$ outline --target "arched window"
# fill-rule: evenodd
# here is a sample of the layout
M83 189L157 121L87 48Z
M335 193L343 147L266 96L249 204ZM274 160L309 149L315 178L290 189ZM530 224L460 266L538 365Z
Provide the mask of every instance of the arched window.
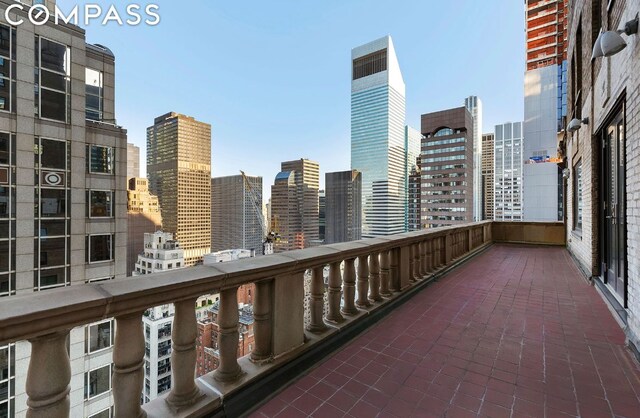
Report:
M452 129L448 128L441 128L433 135L436 137L438 137L452 135L454 134L454 131Z

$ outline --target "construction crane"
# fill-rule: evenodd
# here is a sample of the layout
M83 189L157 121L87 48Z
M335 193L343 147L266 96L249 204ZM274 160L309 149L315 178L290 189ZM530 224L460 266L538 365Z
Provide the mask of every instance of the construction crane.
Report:
M252 187L244 171L240 170L248 195L256 213L262 233L266 235L263 242L263 255L273 254L273 242L279 240L279 235L265 226L265 221L261 205L260 205L257 191Z

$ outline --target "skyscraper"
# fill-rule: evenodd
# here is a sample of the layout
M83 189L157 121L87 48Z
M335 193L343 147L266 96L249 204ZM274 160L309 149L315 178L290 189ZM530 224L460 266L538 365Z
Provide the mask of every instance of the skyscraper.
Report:
M245 182L242 175L211 178L211 229L212 251L215 252L233 249L255 250L258 255L262 255L262 244L265 237L260 218L262 214L262 194L263 186L262 177L256 176L246 176L249 186Z
M415 230L415 219L413 219L413 226L410 217L410 211L416 209L414 203L412 207L411 197L409 195L412 185L415 190L415 176L419 169L417 165L421 150L422 135L419 130L406 125L405 130L405 194L406 198L404 203L405 205L405 231ZM412 175L413 175L414 184L410 184ZM419 226L419 221L417 223Z
M421 158L418 157L415 165L408 177L408 223L408 231L417 231L422 229L421 214L421 185L422 181L421 176Z
M473 220L477 221L481 220L482 208L482 158L483 150L482 143L483 121L483 109L481 100L476 96L471 96L465 99L465 106L471 114L473 121L473 151L474 155L473 162L473 188L474 192L473 209Z
M362 238L361 230L362 218L362 175L356 170L351 170L342 172L326 173L325 177L326 193L326 235L325 242L328 244L358 240Z
M558 133L564 129L565 125L567 102L567 58L566 46L567 32L567 19L566 15L568 0L526 0L527 57L525 79L524 123L523 127L524 135L524 221L556 221L562 219L562 173L557 165L557 153Z
M158 196L162 213L163 225L164 230L173 234L184 250L185 264L191 266L202 260L202 256L211 252L211 126L181 114L170 112L155 119L154 125L147 129L147 172L149 180L149 187L152 193Z
M351 168L362 172L362 237L367 238L405 232L406 180L405 123L405 86L391 37L387 36L352 49L351 98Z
M0 104L0 290L0 306L9 298L57 289L62 299L67 287L126 276L126 211L127 131L115 124L115 57L107 47L87 44L85 30L72 24L56 23L51 19L38 26L28 23L11 27L0 13L0 61L2 65ZM110 409L113 403L110 395L114 330L112 318L72 329L67 340L71 367L70 416L90 416ZM21 417L27 413L25 383L31 350L29 342L23 341L0 347L0 416ZM54 0L45 3L53 15ZM4 10L10 2L3 2Z
M494 207L494 219L498 221L522 221L522 185L523 165L522 152L523 148L522 127L522 122L515 123L507 123L495 126L495 167L494 174L495 178Z
M127 232L127 275L131 276L135 268L135 264L139 254L143 251L145 234L150 233L154 233L162 228L162 218L158 198L150 193L147 179L134 177L128 179L127 204L127 223L128 227Z
M281 163L281 172L276 176L271 195L271 220L272 230L280 235L280 241L276 241L274 249L277 252L306 248L319 242L319 202L318 198L319 186L319 164L306 159L285 162Z
M140 148L135 145L131 143L127 143L127 179L132 178L140 178Z
M482 167L483 207L482 220L494 220L494 172L495 168L494 157L494 134L490 133L491 134L483 134L482 140L483 144L482 161Z
M326 195L325 190L320 190L319 193L319 240L324 242L326 237Z
M473 127L473 118L467 108L461 107L422 115L422 132L424 136L422 144L421 166L422 182L422 200L421 204L422 216L422 224L429 228L461 224L471 222L473 218L473 151L474 136Z

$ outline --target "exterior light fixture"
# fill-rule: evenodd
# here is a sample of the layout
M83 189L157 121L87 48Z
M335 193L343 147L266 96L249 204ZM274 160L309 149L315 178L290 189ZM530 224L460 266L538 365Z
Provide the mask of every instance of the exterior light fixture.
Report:
M615 31L607 31L605 32L601 31L593 46L592 59L600 57L609 57L614 55L623 50L627 45L626 41L622 38L621 34L624 34L628 36L638 33L639 20L638 16L633 20L629 21L625 24L623 29L619 29Z
M571 120L567 126L567 130L569 133L573 133L580 129L583 124L587 125L589 122L589 118L587 117L583 119L581 119L575 118Z

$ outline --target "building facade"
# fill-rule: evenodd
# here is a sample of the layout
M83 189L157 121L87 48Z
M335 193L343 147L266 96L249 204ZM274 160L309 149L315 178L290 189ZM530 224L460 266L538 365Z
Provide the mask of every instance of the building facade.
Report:
M523 149L522 122L508 123L495 126L494 159L494 219L498 221L523 221L523 195L522 191L523 179L523 162L522 155Z
M131 276L135 268L135 264L140 253L143 252L145 235L147 233L153 233L162 229L162 218L158 198L149 192L148 181L146 178L134 178L128 178L127 203L127 276Z
M474 195L473 208L473 220L477 221L481 220L482 208L482 166L483 144L482 140L483 126L483 112L482 101L476 96L471 96L465 99L465 106L471 114L473 121L473 129L474 133L473 144L474 159L473 178Z
M405 232L406 182L405 120L405 86L391 37L387 36L352 50L351 97L351 168L362 173L362 237L367 238L390 235Z
M216 252L236 248L240 248L248 250L254 250L258 255L262 255L262 247L265 236L263 228L262 213L262 192L263 188L262 177L256 176L246 176L246 183L242 175L211 178L211 231L212 251Z
M419 156L416 160L416 165L409 174L408 179L408 231L417 231L423 229L421 219L421 173L420 164L421 166L421 159Z
M325 243L326 233L326 194L325 190L320 190L319 193L319 240Z
M569 0L525 0L526 38L526 59L524 115L523 134L525 139L524 144L524 221L557 221L562 219L563 203L561 173L557 165L558 160L557 149L558 134L562 132L565 126L567 99L566 16Z
M569 99L568 119L588 120L575 132L567 134L559 144L565 157L566 219L568 248L582 269L592 280L623 324L629 345L637 356L640 345L640 238L640 73L637 68L640 61L640 33L621 34L626 44L625 48L610 57L591 57L599 33L624 29L627 22L637 22L640 0L612 1L600 0L594 1L574 0L569 13Z
M306 159L285 162L281 164L281 171L276 177L271 193L271 229L281 238L274 243L274 251L279 252L307 248L319 241L319 164Z
M127 143L127 179L132 178L140 178L140 148L132 143Z
M135 266L133 276L138 276L160 272L168 271L185 267L184 252L178 241L174 240L171 233L160 231L153 232L144 234L144 248L143 252L139 254Z
M126 131L115 124L115 57L107 47L86 44L85 30L70 24L54 24L53 19L35 27L23 12L14 9L10 18L25 20L19 27L12 26L5 20L5 9L16 2L2 0L0 4L0 60L3 64L0 98L0 307L3 299L22 295L126 276ZM107 319L98 323L73 329L68 340L71 365L70 412L72 416L111 416L113 402L111 391L113 320ZM13 345L0 347L0 416L24 417L27 409L25 387L30 351L29 342L19 342ZM47 1L46 6L53 10L54 1Z
M474 142L473 119L467 108L463 107L440 111L422 115L422 133L424 137L422 144L421 165L421 205L422 217L421 224L428 228L455 225L473 222L473 199L474 195L473 182L473 146Z
M419 130L416 129L409 126L405 126L405 194L406 198L404 203L405 207L405 231L413 230L411 226L410 215L410 211L411 201L409 196L410 182L410 178L412 174L414 175L419 169L417 165L417 161L420 156L421 151L422 135Z
M325 242L329 244L359 240L362 238L362 175L356 170L328 173L325 174L326 195L326 237Z
M203 255L211 252L211 126L181 114L170 112L155 119L154 125L147 129L147 171L150 191L159 198L164 230L172 233L184 249L186 266L192 266L201 261Z
M482 220L494 220L494 199L495 177L494 178L495 163L494 158L495 154L494 152L495 134L483 134L482 143L483 141L482 156L482 182L483 196L482 200L483 208Z

